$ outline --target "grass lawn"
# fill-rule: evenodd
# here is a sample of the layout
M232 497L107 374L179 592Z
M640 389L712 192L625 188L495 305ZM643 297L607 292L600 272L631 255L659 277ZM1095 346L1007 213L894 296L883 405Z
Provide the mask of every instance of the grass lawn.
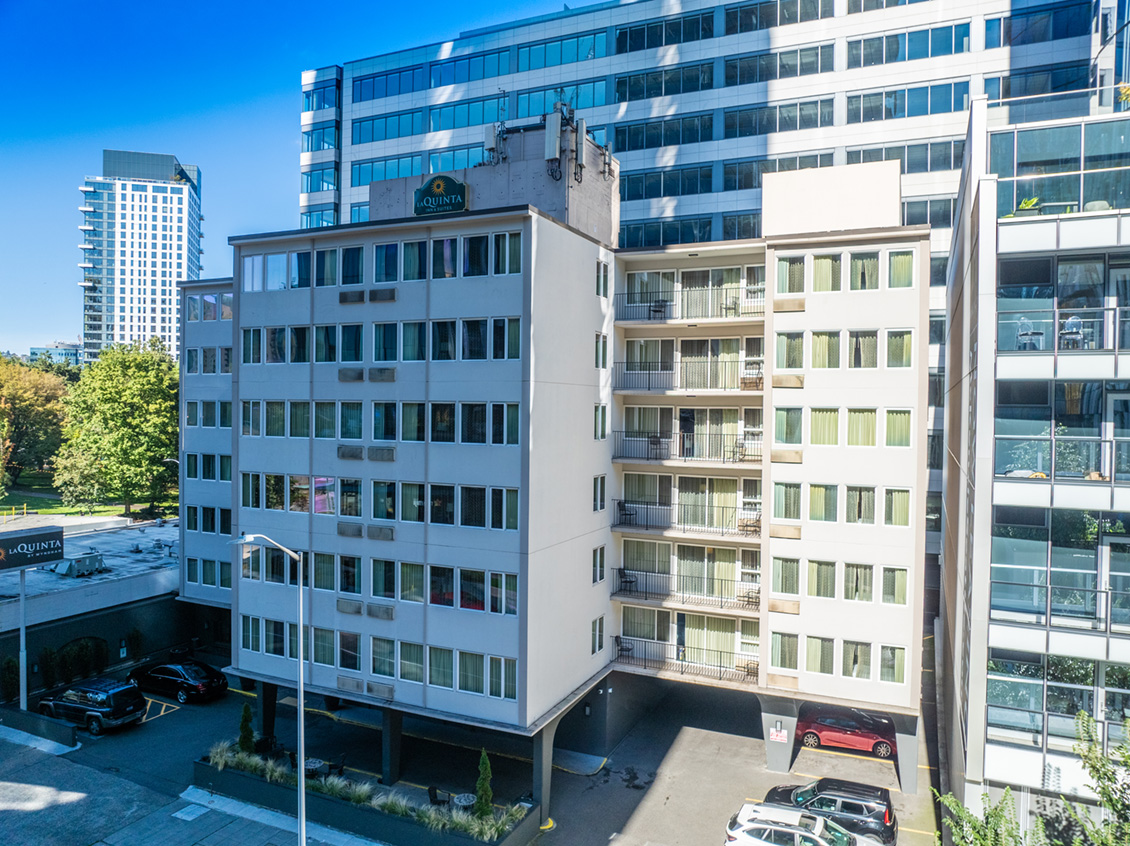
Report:
M20 515L26 510L48 515L78 515L82 512L77 508L65 505L59 498L52 484L52 473L25 471L20 476L19 483L16 490L8 489L6 496L0 498L0 516ZM95 506L91 513L96 516L124 516L124 510L122 504L107 504ZM173 489L167 499L158 504L167 516L175 516L178 508L178 493ZM148 504L144 502L133 505L134 512L144 509Z

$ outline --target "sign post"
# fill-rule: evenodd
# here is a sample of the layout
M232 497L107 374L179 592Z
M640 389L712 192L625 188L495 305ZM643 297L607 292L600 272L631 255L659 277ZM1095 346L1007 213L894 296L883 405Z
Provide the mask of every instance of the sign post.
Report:
M61 560L63 556L63 531L61 527L44 527L35 529L4 533L0 533L0 573L17 568L20 572L19 617L20 621L19 671L20 681L20 709L27 711L27 664L26 641L26 569Z

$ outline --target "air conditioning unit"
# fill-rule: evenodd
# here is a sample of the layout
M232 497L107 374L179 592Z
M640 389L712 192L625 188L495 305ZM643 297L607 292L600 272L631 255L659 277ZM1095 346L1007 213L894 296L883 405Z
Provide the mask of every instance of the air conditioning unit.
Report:
M391 621L395 619L395 606L383 604L371 603L366 606L366 611L367 615L375 619Z
M363 693L363 683L361 679L337 676L337 689L359 693Z
M371 681L367 683L367 693L371 696L387 700L393 700L395 689L393 685L374 682Z

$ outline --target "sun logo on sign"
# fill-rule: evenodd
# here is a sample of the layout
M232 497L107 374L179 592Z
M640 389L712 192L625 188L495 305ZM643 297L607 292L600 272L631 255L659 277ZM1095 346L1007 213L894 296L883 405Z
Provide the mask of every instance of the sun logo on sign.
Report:
M441 179L434 181L431 187L432 193L438 196L444 196L446 187L445 181Z

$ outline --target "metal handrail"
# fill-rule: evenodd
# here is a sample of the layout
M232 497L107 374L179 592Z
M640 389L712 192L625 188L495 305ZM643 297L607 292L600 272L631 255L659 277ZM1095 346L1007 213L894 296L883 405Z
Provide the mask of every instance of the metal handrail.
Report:
M728 434L688 432L613 431L613 458L639 459L648 461L673 459L727 463L759 463L762 459L763 438L761 432L746 434Z
M689 360L658 362L614 362L613 389L622 390L696 390L758 391L763 388L763 363L759 360L733 361L722 361L716 359L707 361Z
M739 286L737 287L683 288L649 292L621 292L614 295L615 316L617 320L644 320L648 321L763 317L765 313L765 286Z
M759 672L759 658L753 655L694 647L621 636L619 640L620 647L613 660L623 664L659 671L677 672L682 675L705 676L728 681L747 683L756 683Z
M622 568L616 570L617 583L614 595L625 596L648 601L672 601L685 604L702 605L723 608L739 608L757 611L760 607L760 584L756 582L724 579L701 575L662 573L639 571Z
M674 530L697 534L721 535L760 536L762 513L739 507L632 501L615 499L613 503L613 528L631 530Z

